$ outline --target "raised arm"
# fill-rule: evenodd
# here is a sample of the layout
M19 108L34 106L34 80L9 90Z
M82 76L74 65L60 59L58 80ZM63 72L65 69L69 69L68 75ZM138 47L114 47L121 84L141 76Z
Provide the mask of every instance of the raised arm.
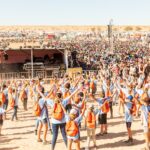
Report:
M94 96L94 95L89 94L90 98L95 101L97 101L97 100Z
M78 84L81 79L81 76L76 82L73 88L75 88Z
M67 99L71 99L80 89L81 88L77 88L71 95L67 97Z
M60 101L59 101L62 108L65 114L67 114L66 110Z
M47 98L49 98L54 90L55 84L50 88L49 93L46 97ZM58 89L58 87L56 90L57 93Z
M81 114L82 118L83 117L86 109L86 104L84 104L83 110Z

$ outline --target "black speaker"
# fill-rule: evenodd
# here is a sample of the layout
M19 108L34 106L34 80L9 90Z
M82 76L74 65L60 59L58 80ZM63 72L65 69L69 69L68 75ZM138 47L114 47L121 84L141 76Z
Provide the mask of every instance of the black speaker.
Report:
M4 60L8 60L8 54L4 54Z
M110 38L112 34L112 25L108 25L108 37Z
M75 50L71 52L71 55L72 59L76 59L77 57L77 50L76 52Z
M62 60L62 54L58 53L54 53L56 54L53 54L54 60Z

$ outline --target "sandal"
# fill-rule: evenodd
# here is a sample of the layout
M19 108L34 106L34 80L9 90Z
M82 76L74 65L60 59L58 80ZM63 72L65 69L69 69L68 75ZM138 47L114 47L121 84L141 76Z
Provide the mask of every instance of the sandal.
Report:
M97 136L103 136L103 133L98 133Z
M102 133L105 134L109 134L106 132Z
M43 141L43 145L46 145L50 143L47 141Z
M43 140L42 139L38 139L37 142L43 142Z

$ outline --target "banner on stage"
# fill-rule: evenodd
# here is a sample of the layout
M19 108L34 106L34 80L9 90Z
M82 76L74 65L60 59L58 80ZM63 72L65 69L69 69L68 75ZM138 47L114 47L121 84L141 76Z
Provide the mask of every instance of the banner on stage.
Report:
M67 73L70 77L74 77L75 76L79 73L82 74L82 70L83 71L81 67L79 68L69 68L67 69Z

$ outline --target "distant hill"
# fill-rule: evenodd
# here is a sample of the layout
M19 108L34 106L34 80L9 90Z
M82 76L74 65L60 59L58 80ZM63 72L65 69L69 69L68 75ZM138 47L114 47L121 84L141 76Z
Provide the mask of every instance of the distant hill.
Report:
M87 26L81 26L67 25L65 26L0 26L0 31L17 30L33 30L37 31L35 30L42 31L103 31L107 30L107 26L99 26L97 25L93 26L95 25ZM113 30L116 31L150 31L150 26L134 26L128 25L130 26L113 26Z

